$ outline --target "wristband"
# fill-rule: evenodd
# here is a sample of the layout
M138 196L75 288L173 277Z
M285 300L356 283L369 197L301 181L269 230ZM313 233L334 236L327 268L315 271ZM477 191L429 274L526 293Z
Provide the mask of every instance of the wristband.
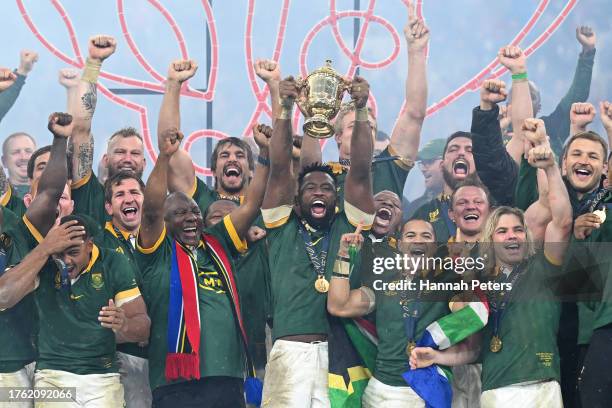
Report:
M342 279L349 280L349 276L343 275L344 274L334 273L336 272L332 273L332 278L337 278Z
M91 59L87 58L84 70L83 69L82 80L87 82L95 84L97 81L101 68L102 63Z
M367 107L362 107L364 108L357 108L355 112L355 121L365 121L367 122L369 118L368 117L368 111Z
M257 162L262 165L264 166L268 166L269 168L270 163L269 158L261 157L263 156L258 155L257 158Z
M512 78L513 82L523 82L528 80L527 73L528 72L522 72L524 73L512 74Z
M278 119L287 120L287 119L291 119L292 113L292 107L290 107L282 106L281 112L280 113L278 117Z
M334 264L333 272L348 277L350 274L350 263L342 261L336 260Z
M337 254L336 260L340 261L349 262L350 264L350 258L346 256L338 255Z

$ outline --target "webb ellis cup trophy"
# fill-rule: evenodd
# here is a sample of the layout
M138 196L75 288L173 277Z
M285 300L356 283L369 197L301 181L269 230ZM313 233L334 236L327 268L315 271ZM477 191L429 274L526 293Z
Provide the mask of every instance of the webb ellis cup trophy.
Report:
M297 85L301 95L298 99L298 105L303 114L309 118L305 120L303 127L304 132L312 137L320 139L328 138L334 135L334 129L330 122L337 114L340 110L343 94L352 85L333 69L331 65L331 60L327 60L325 66L317 69L308 75L305 79L297 78Z

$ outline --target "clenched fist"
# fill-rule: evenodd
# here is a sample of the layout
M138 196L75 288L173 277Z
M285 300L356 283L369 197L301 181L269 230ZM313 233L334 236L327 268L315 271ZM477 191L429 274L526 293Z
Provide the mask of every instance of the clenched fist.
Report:
M269 84L272 80L277 82L281 80L280 64L272 60L261 60L259 59L254 62L254 66L255 72L260 79Z
M581 26L576 29L576 37L579 42L583 47L583 51L587 51L591 50L595 48L596 39L596 35L592 28L588 26Z
M555 165L554 155L550 146L546 145L539 145L529 150L528 155L528 161L530 165L536 168L540 168L544 169Z
M299 92L297 85L297 83L293 77L290 76L279 82L279 91L280 103L284 108L291 109L293 104L298 96Z
M269 126L262 124L255 124L252 129L253 131L253 137L260 150L260 155L262 149L268 149L270 140L272 136L272 131L273 129Z
M499 62L505 67L513 74L520 74L526 72L526 56L519 47L515 46L507 46L503 47L499 50L498 57Z
M17 73L25 76L32 70L33 66L38 60L38 55L36 52L29 50L22 50L20 53L20 64L18 70L17 68Z
M548 144L548 141L544 122L541 119L529 118L524 121L522 128L523 133L526 139L534 146L536 146L544 144Z
M52 132L55 137L60 137L67 138L71 136L73 127L73 119L71 115L67 113L62 113L56 112L50 115L48 123L48 129Z
M64 68L59 71L59 83L63 86L69 89L73 88L78 86L80 81L79 74L77 70L70 68Z
M182 132L176 128L172 127L164 130L158 137L158 147L160 152L160 156L171 157L179 148L184 136Z
M600 104L600 119L603 125L607 132L612 132L612 103L608 101L601 101Z
M187 80L193 77L197 71L198 65L196 61L192 60L176 60L170 64L168 72L168 81L182 83Z
M17 78L17 76L10 69L6 68L0 68L0 92L1 92L13 85Z
M97 35L89 38L88 46L89 58L101 62L110 56L115 52L117 44L116 40L112 36L104 35Z
M369 95L369 83L363 78L357 75L353 80L349 89L349 92L354 103L356 108L358 109L366 107Z
M575 103L571 105L570 114L570 120L573 125L577 128L581 130L586 130L586 126L592 122L595 116L596 112L595 108L592 104L588 103Z
M497 104L505 100L507 96L507 93L505 83L500 80L490 79L484 81L481 87L481 92L480 96L481 100L481 110L491 110L494 104Z

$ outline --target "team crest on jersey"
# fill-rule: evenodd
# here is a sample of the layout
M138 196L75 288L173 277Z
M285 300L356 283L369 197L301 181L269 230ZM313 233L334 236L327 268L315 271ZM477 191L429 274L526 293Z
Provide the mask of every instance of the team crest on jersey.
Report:
M96 273L92 273L91 278L92 286L96 289L101 289L104 285L104 281L101 272L94 272Z
M429 212L429 222L431 223L435 222L439 219L440 213L439 209L438 209L433 210L435 211Z
M58 270L55 274L54 283L55 289L60 289L61 287L61 276L59 271Z
M119 253L124 254L124 251L122 247L118 246L116 249L116 252Z

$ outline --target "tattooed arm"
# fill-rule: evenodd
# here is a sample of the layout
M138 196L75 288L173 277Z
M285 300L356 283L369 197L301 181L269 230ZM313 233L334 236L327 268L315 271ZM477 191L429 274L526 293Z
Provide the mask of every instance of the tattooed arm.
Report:
M75 104L68 108L74 118L74 128L71 139L70 149L72 153L73 173L73 182L77 182L88 176L92 170L94 147L93 138L91 134L91 124L97 101L97 79L103 61L115 52L116 42L113 37L102 35L91 37L88 44L89 54L80 82L79 80L77 98L69 98L69 104Z
M8 180L5 173L4 169L1 165L0 168L0 197L4 195L8 190L9 187Z

